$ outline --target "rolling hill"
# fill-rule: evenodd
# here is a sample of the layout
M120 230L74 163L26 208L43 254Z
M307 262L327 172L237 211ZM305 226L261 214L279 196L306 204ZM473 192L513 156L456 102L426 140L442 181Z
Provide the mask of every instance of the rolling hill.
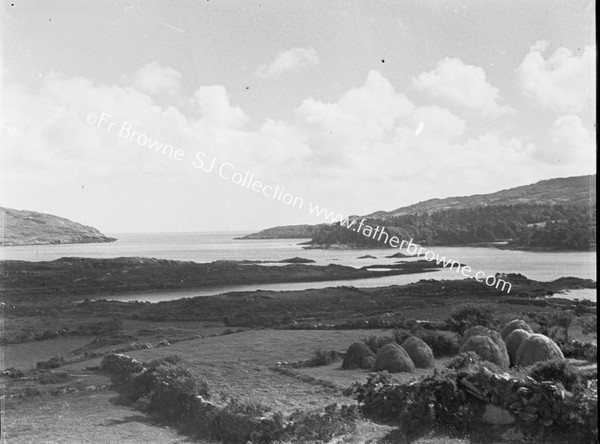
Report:
M0 207L0 245L5 246L32 245L89 243L110 242L117 240L103 234L95 228L87 226L53 215L29 211L23 211Z

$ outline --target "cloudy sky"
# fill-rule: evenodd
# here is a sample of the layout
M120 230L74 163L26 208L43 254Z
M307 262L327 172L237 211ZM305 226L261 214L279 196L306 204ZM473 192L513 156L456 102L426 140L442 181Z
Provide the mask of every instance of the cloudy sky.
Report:
M594 3L586 0L391 1L198 1L166 2L128 0L87 2L2 0L2 84L0 206L51 213L94 226L106 232L250 230L285 224L325 222L308 210L309 203L346 215L393 209L431 198L486 193L551 178L595 173L595 64ZM303 208L289 206L261 191L268 185L303 200ZM253 176L257 192L232 182L233 173Z

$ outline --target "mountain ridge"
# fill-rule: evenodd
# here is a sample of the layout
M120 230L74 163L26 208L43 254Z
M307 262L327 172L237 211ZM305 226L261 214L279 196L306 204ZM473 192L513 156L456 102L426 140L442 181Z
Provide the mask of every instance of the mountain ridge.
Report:
M595 200L596 175L584 175L541 180L532 184L497 191L492 193L463 196L454 196L446 198L435 198L419 202L390 211L381 210L368 214L362 217L379 219L401 215L412 214L456 208L470 208L478 206L491 205L538 204L592 205ZM530 196L522 196L523 191Z
M486 194L431 199L389 211L379 211L363 216L352 216L348 219L364 219L373 225L382 225L401 237L423 235L431 242L444 243L443 238L452 244L470 244L513 240L511 248L554 248L552 239L577 231L578 239L556 248L566 249L578 244L577 249L589 244L595 247L595 192L596 174L549 179L530 184ZM312 227L318 230L306 230L303 237L312 239L307 244L311 248L357 248L376 247L378 243L371 242L362 235L356 235L335 224L319 224ZM454 219L452 227L447 227L443 221L435 221L426 215L448 216ZM278 232L268 229L246 237L265 239ZM497 212L502 219L501 227L494 220ZM476 229L481 232L472 237L467 234ZM306 226L277 227L284 232L285 228ZM455 233L441 233L449 229ZM534 233L536 224L541 229ZM513 216L507 207L515 210ZM457 214L466 210L469 214ZM453 234L456 241L450 242ZM416 230L420 226L426 230Z

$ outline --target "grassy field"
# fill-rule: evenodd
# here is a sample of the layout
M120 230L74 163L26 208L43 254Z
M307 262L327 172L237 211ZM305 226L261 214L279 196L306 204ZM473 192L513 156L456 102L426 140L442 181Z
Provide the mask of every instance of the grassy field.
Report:
M316 409L332 403L347 403L353 401L343 395L341 389L357 381L364 381L369 373L363 370L341 370L339 362L320 367L294 369L294 375L284 374L273 369L279 363L292 363L309 359L316 348L343 351L354 341L373 334L389 336L390 330L333 330L329 331L301 330L293 331L262 329L182 341L166 347L130 351L126 354L144 361L175 355L181 356L194 375L206 379L211 394L221 398L230 396L239 400L264 404L274 410L289 413L296 409ZM112 389L108 377L88 369L100 362L100 358L64 365L55 371L68 372L68 381L54 384L41 384L33 378L18 380L3 378L3 391L9 395L6 401L3 429L7 443L167 443L208 442L179 435L176 430L167 425L156 422L137 410L118 404L118 394ZM50 356L59 349L66 354L70 348L79 347L84 338L62 338L16 345L6 355L7 365L30 364L41 356ZM338 438L332 443L399 443L404 442L393 427L362 421L354 435ZM469 444L483 441L475 438L462 439L436 436L427 436L413 442L424 444ZM514 442L509 431L498 429L494 432L496 439L489 438L486 442ZM401 381L407 381L429 373L433 370L418 370L411 374L399 374L395 377ZM188 323L182 326L182 332L198 331ZM436 366L442 366L447 359L436 359ZM173 324L166 327L171 334L177 327ZM28 390L31 394L20 397ZM207 331L214 334L214 327ZM40 393L31 395L37 389Z
M444 321L456 307L466 303L489 307L499 323L517 317L558 314L567 309L582 309L587 319L593 316L590 307L578 307L569 302L555 305L531 297L545 294L569 283L549 284L523 280L520 287L515 284L515 295L508 297L470 281L423 281L410 285L363 289L347 287L285 292L256 291L174 301L155 304L107 302L74 303L45 300L39 303L33 300L15 301L4 314L0 369L14 367L27 373L25 378L1 377L5 412L1 426L7 443L46 442L80 443L113 442L175 443L194 442L167 425L155 422L139 411L118 403L119 395L107 377L93 370L105 353L147 342L153 348L128 350L123 352L143 362L178 354L194 375L207 381L211 395L218 399L233 398L237 400L263 404L272 410L288 414L296 409L315 410L333 403L353 403L353 399L344 396L343 389L368 377L365 370L341 371L339 362L320 367L294 367L287 364L309 360L317 349L344 352L351 343L372 335L391 335L393 330L362 327L378 327L390 320L401 326L403 322L418 324L416 320ZM332 442L383 444L405 442L396 428L362 420L353 436L340 437ZM426 444L516 442L508 431L497 429L485 438L426 436L415 442ZM34 373L36 363L58 356L74 361L44 374ZM572 325L570 337L590 342L597 336L582 331L584 317L577 317ZM397 380L405 382L427 374L432 370L418 370L414 373L394 376ZM169 341L169 346L157 347L160 341ZM439 368L448 358L435 360Z

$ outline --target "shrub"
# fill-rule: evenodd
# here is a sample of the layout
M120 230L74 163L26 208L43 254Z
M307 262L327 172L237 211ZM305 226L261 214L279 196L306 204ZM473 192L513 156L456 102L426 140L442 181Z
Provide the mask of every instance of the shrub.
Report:
M597 344L589 342L583 342L575 340L566 343L558 343L559 346L565 358L584 359L593 362L597 361Z
M380 420L392 421L400 426L401 430L406 434L413 435L424 430L429 430L439 428L458 430L464 433L475 420L480 404L472 398L466 398L464 391L460 390L457 384L458 375L456 371L448 370L440 371L436 369L432 374L412 384L397 384L392 382L390 376L386 374L371 374L364 384L357 383L354 388L357 400L364 414L369 417Z
M77 333L81 335L94 336L98 336L115 333L120 331L124 329L124 324L122 320L114 318L116 319L104 320L93 323L87 324L81 324L78 328Z
M540 328L535 330L542 334L548 335L551 329L556 330L556 327L560 327L563 334L567 333L573 320L573 312L569 310L564 310L560 309L553 312L533 312L528 314L529 318L538 323L539 327ZM564 340L568 340L568 336L566 336Z
M335 435L354 432L358 418L358 410L356 406L348 406L333 404L317 411L307 412L296 412L286 418L280 413L272 413L269 408L257 403L243 403L230 398L218 405L208 400L209 394L206 382L194 377L189 370L180 363L180 358L173 356L143 364L142 369L129 378L126 385L122 387L129 393L135 407L155 413L158 417L175 423L186 432L221 442L252 442L258 444L265 444L273 442L289 442L330 441ZM118 375L123 373L122 368L138 368L139 362L125 355L111 355L102 360L101 367L106 371L114 371Z
M582 321L582 334L587 335L592 333L596 333L597 329L597 317L598 316L594 315L587 318Z
M479 407L477 402L468 403L465 394L457 385L457 373L451 370L436 371L431 375L426 377L417 384L413 385L411 393L400 414L400 428L413 435L425 430L442 427L447 429L463 433L477 420Z
M65 358L61 355L57 355L45 361L40 361L36 363L36 368L39 370L46 370L59 367L65 364L66 362Z
M505 339L506 346L509 357L510 362L511 366L516 364L517 352L521 344L524 340L530 336L530 333L522 329L514 329Z
M175 420L180 419L193 413L196 402L196 397L201 396L205 399L209 398L207 382L194 377L189 370L180 364L174 364L165 360L158 360L148 363L145 371L137 375L133 380L133 385L135 392L134 396L138 398L145 397L149 398L148 410L159 414L167 420Z
M487 336L476 335L469 338L459 349L459 353L462 353L472 351L484 360L494 363L500 367L505 368L509 366L508 358L491 338Z
M506 324L504 328L502 329L501 334L502 340L506 340L507 336L513 331L517 329L523 330L529 333L533 333L533 331L529 325L523 320L519 319L515 319Z
M416 335L415 334L412 330L408 330L403 328L401 329L395 329L392 334L394 340L397 344L401 344L409 338Z
M42 373L37 376L36 379L39 384L54 384L63 383L69 381L70 377L69 373L65 371L59 372L52 372Z
M357 422L360 418L358 407L355 405L344 405L332 404L325 407L322 411L308 412L296 411L289 416L289 425L286 432L289 438L294 437L293 442L328 442L338 435L353 433L356 429Z
M440 330L429 330L422 328L417 328L411 333L410 331L402 329L394 330L393 334L396 342L400 344L413 335L424 341L432 350L434 357L439 357L457 354L459 348L460 338L457 333Z
M494 373L504 373L506 370L491 362L484 360L476 353L472 351L468 352L464 352L457 355L446 363L445 367L451 370L455 370L459 372L476 370L480 372L482 367Z
M377 353L380 348L387 344L396 342L394 338L395 337L385 336L371 335L367 337L361 338L360 337L360 341L368 346L373 352L373 353Z
M515 364L521 366L528 366L537 362L558 359L564 360L564 356L558 345L548 337L540 334L532 334L523 341L517 351L516 360Z
M378 351L375 358L374 371L387 371L391 373L404 372L415 372L415 366L406 351L398 345L394 343L385 345Z
M100 371L109 373L113 379L119 382L128 382L134 375L144 371L144 365L140 362L126 355L120 354L112 354L104 357L99 366Z
M495 319L494 311L490 305L474 304L465 304L453 310L446 322L451 329L462 335L464 331L473 326L478 325L486 327L490 327L494 325Z
M580 388L581 384L581 379L577 368L563 360L554 360L539 362L529 368L528 375L537 381L554 381L562 383L565 388L570 391Z
M346 353L342 365L343 369L371 368L373 367L365 367L370 363L365 360L369 358L374 358L375 354L365 343L361 342L357 342L352 344L351 344Z
M401 345L413 362L416 368L431 368L435 366L435 363L433 353L430 347L421 339L413 336L404 341Z
M341 358L338 352L334 350L325 350L321 348L317 348L313 353L313 357L304 364L308 367L312 367L323 366L336 362Z
M2 376L4 376L12 378L20 378L25 376L25 373L21 370L14 367L9 367L2 372Z

